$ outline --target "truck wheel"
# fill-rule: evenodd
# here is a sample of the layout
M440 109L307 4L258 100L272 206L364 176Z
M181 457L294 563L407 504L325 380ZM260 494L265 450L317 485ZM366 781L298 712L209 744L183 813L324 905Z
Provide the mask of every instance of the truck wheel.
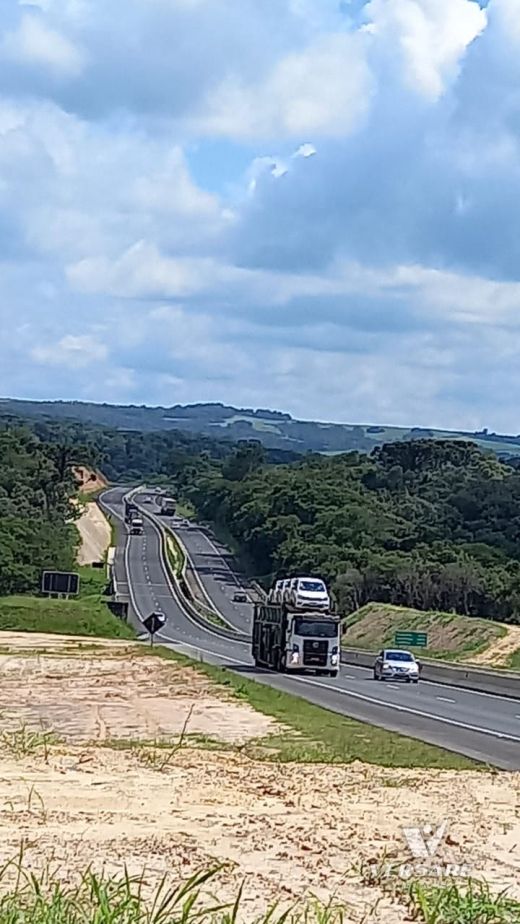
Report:
M330 675L332 678L336 678L338 675L338 670L332 670L330 671Z

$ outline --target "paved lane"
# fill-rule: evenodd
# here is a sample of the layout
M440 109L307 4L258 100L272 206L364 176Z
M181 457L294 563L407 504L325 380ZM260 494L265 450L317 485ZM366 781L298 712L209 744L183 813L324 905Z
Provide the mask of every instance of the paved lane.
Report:
M225 665L258 681L295 694L337 712L424 740L470 756L504 769L520 769L520 701L497 697L425 682L413 687L374 683L370 672L361 668L343 666L338 678L290 677L256 669L253 665L248 645L222 638L210 628L200 628L186 613L171 584L160 554L160 532L158 527L146 520L144 537L128 537L125 555L130 595L135 608L142 618L159 609L166 615L168 622L160 636L161 640L188 654L218 664ZM117 509L117 494L113 503Z

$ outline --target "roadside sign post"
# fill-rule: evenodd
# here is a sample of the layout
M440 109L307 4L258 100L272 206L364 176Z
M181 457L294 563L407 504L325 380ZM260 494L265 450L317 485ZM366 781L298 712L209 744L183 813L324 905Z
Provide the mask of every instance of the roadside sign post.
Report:
M401 648L415 647L426 648L428 641L428 637L426 633L413 631L403 631L395 633L395 639L394 643L396 647Z
M150 635L150 644L152 648L154 644L154 635L163 628L166 622L166 617L161 613L153 613L142 623Z

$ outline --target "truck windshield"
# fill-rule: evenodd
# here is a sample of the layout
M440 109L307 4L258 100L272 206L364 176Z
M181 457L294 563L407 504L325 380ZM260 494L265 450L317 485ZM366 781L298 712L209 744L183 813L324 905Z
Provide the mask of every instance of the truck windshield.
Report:
M302 637L325 638L336 638L338 634L338 624L333 621L318 620L299 617L293 620L293 629L294 633Z

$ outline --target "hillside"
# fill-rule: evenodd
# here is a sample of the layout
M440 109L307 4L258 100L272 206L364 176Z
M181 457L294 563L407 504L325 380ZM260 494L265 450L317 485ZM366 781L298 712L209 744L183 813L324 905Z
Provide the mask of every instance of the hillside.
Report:
M72 401L28 401L5 398L0 400L0 415L12 414L28 417L50 417L60 419L74 419L122 430L131 430L143 432L178 429L215 438L233 441L255 438L268 448L306 452L334 453L354 450L367 452L384 443L421 438L446 439L470 439L482 448L491 450L502 456L520 456L520 436L499 435L485 431L473 432L436 430L418 427L401 427L370 425L358 425L297 420L286 413L265 409L238 408L217 403L213 403L166 407L122 406Z
M505 626L489 620L441 612L424 612L409 608L394 606L384 603L369 603L350 616L347 621L348 627L343 639L343 644L348 647L361 648L374 651L394 644L395 632L414 631L426 632L428 636L428 649L415 649L416 656L455 661L466 661L478 664L505 668L515 666L520 652L520 628Z

